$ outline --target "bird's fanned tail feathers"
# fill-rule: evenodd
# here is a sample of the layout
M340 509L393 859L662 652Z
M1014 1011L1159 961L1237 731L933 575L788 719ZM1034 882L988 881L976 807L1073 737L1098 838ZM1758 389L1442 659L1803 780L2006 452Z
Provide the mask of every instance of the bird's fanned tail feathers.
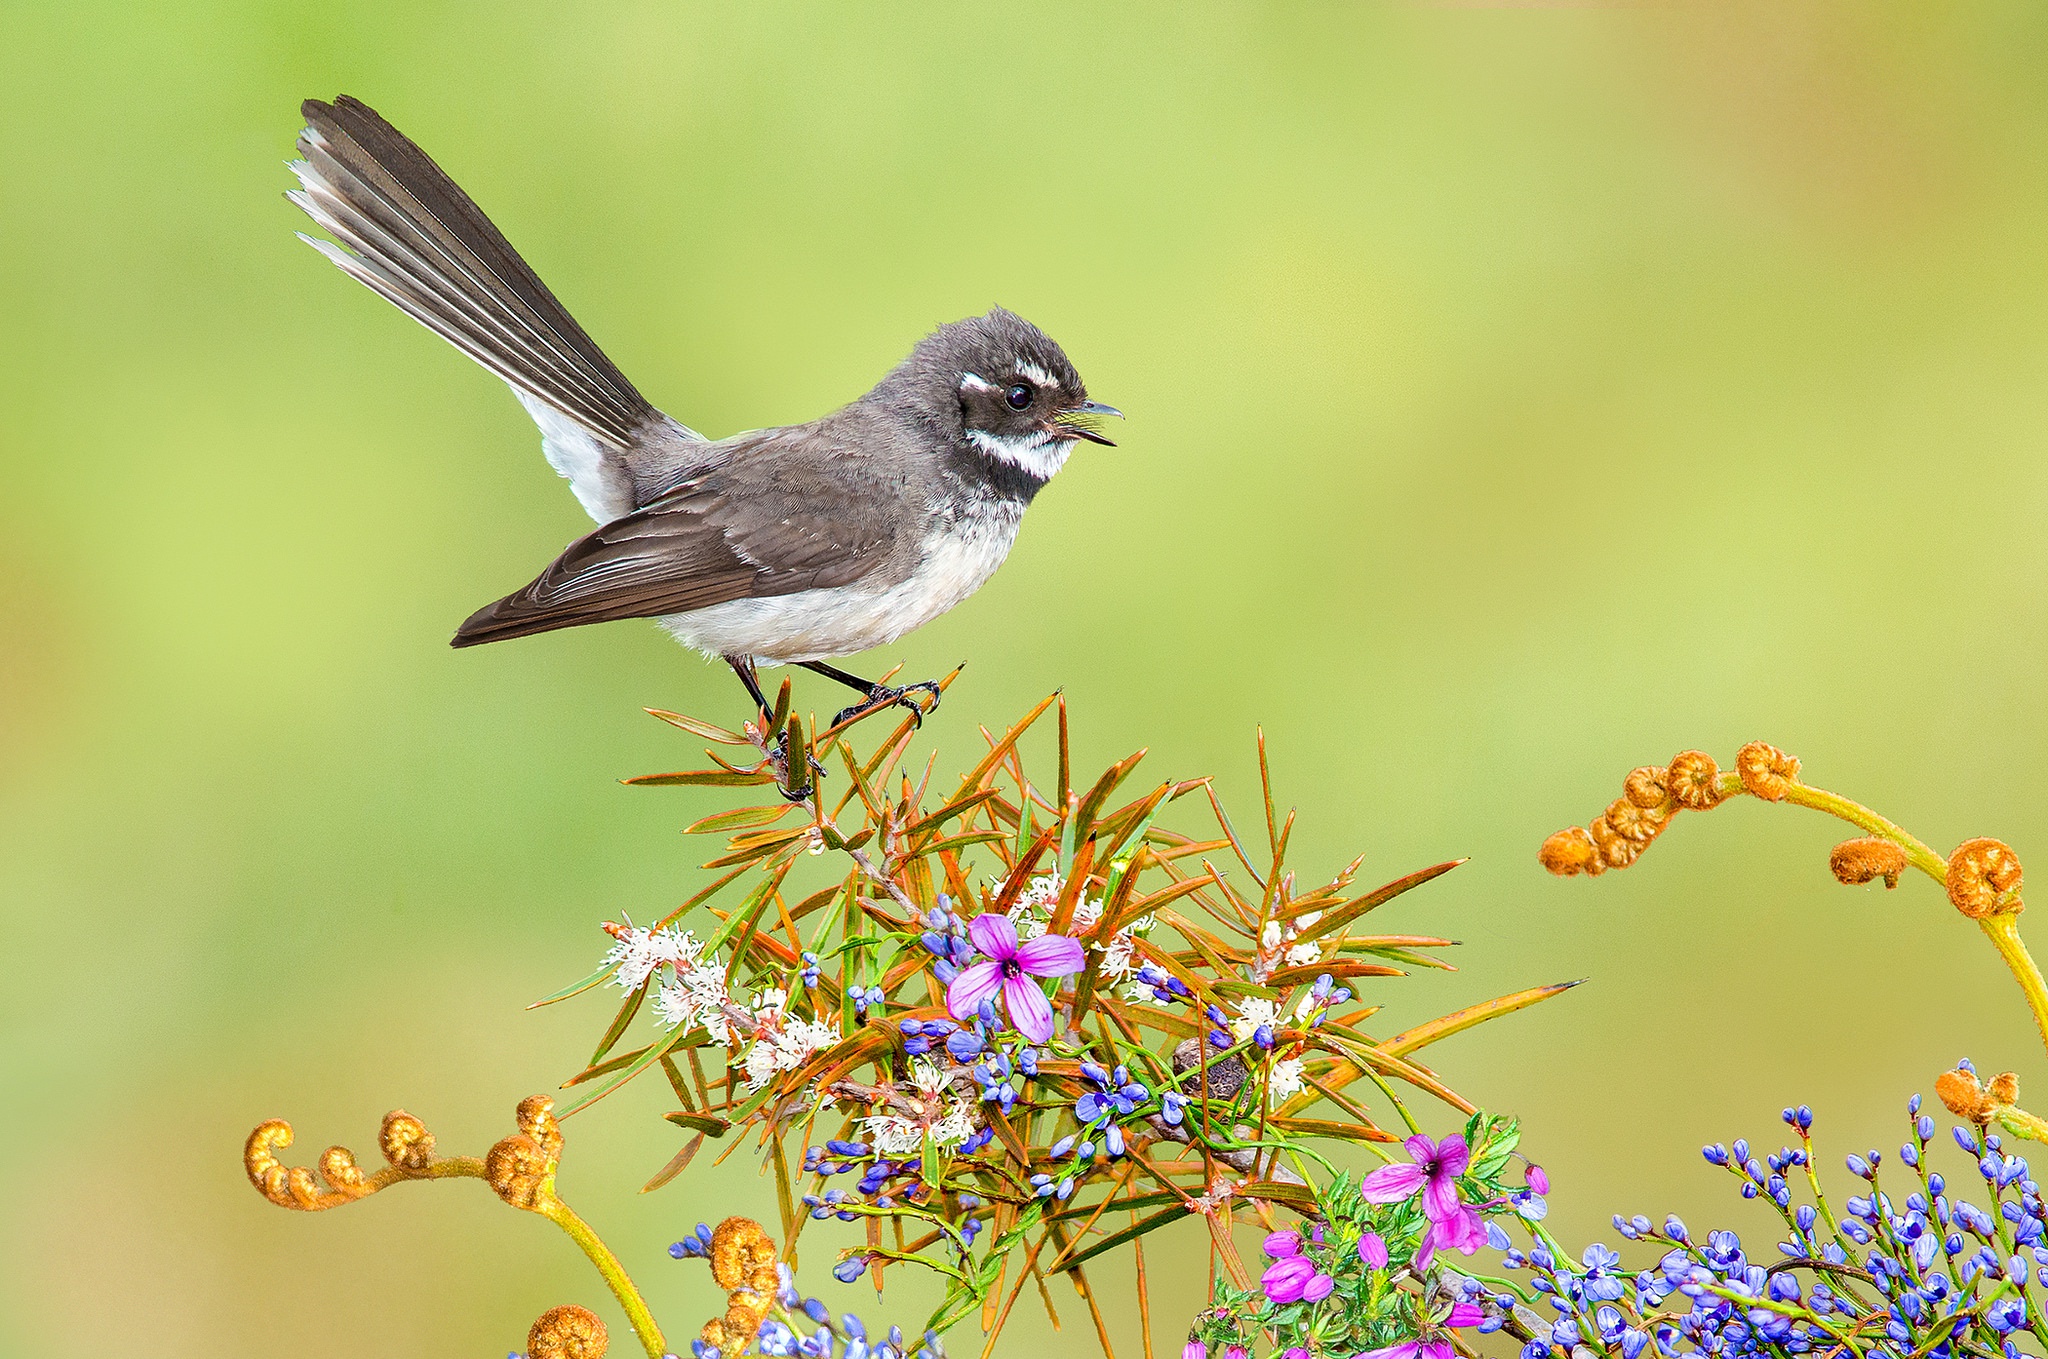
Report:
M515 387L615 449L626 449L656 412L581 328L471 199L423 151L362 102L343 95L331 104L309 99L301 108L308 123L296 143L302 158L291 165L303 187L289 196L340 243L305 238L338 265Z

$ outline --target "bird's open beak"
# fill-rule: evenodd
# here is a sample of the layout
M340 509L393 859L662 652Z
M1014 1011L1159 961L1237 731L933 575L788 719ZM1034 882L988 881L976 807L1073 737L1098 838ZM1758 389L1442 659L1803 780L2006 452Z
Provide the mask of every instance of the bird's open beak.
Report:
M1057 437L1067 439L1083 439L1105 446L1115 446L1113 441L1100 433L1091 421L1103 417L1125 418L1123 412L1106 404L1090 401L1073 410L1063 412L1053 418L1049 430Z

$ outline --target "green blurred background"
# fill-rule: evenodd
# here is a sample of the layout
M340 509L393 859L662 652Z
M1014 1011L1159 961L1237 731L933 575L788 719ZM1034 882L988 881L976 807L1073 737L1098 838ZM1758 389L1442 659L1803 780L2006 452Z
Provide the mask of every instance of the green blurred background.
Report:
M641 705L739 717L732 680L637 624L453 653L450 628L588 526L501 385L296 243L285 168L301 97L349 91L375 104L451 169L653 400L712 434L808 418L857 395L933 324L1004 303L1046 326L1129 421L1118 450L1085 450L1041 500L1010 564L972 603L865 665L971 666L926 737L957 772L992 725L1063 685L1086 764L1149 745L1156 776L1212 772L1250 820L1256 724L1267 729L1303 872L1327 874L1359 850L1379 878L1460 854L1473 862L1386 912L1387 925L1462 938L1462 971L1382 987L1390 1027L1521 985L1588 976L1571 995L1431 1051L1461 1090L1527 1117L1567 1241L1605 1236L1614 1209L1768 1230L1696 1156L1704 1139L1774 1133L1780 1106L1811 1099L1836 1151L1897 1143L1901 1100L1964 1051L2039 1085L2042 1049L1994 955L1930 888L1843 890L1824 870L1833 824L1745 801L1680 823L1635 869L1594 882L1550 880L1534 861L1544 835L1600 811L1630 766L1765 736L1942 848L1981 832L2039 852L2048 517L2048 14L2035 4L1715 4L1605 8L1130 6L301 5L9 6L0 22L0 957L0 1353L25 1356L502 1355L544 1307L577 1300L620 1320L567 1242L471 1186L415 1187L317 1218L267 1207L242 1179L240 1139L263 1116L292 1118L304 1161L335 1140L373 1157L377 1117L404 1104L459 1152L502 1136L514 1101L575 1069L607 1007L520 1008L591 966L600 919L657 915L703 880L676 829L721 797L616 785L692 752ZM681 1343L711 1308L708 1279L662 1254L687 1224L770 1202L741 1159L636 1197L675 1144L647 1087L572 1121L563 1191L607 1232ZM1155 1331L1172 1344L1202 1289L1198 1230L1153 1239ZM1125 1271L1097 1271L1125 1346L1137 1330ZM833 1301L909 1318L915 1290L874 1299L818 1278ZM1069 1293L1062 1353L1093 1344ZM1051 1333L1024 1303L1013 1354Z

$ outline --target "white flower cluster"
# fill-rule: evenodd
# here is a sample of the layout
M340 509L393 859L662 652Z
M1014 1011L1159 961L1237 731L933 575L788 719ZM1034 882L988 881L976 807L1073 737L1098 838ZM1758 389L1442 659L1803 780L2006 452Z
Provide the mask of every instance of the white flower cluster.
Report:
M656 993L654 1004L655 1014L671 1029L686 1029L700 1023L713 1042L721 1046L730 1045L731 1031L726 1009L729 1003L725 965L714 960L706 960L687 967L677 966L675 979L664 983Z
M1267 1091L1270 1101L1277 1103L1299 1092L1303 1087L1303 1060L1296 1058L1290 1058L1274 1063L1269 1071Z
M701 1025L712 1042L723 1047L733 1047L735 1039L725 965L714 958L702 958L703 943L690 932L670 927L658 930L629 926L614 928L614 944L602 961L614 969L614 982L630 991L646 983L660 967L668 967L671 975L654 990L653 1007L656 1017L671 1031ZM779 1072L797 1069L813 1055L839 1043L838 1029L824 1022L786 1016L787 993L768 987L753 998L752 1043L743 1060L750 1088L757 1088Z
M1277 1003L1270 1000L1251 996L1239 1002L1237 1015L1230 1020L1231 1033L1237 1043L1249 1042L1259 1027L1277 1025L1279 1014Z
M744 1061L749 1090L759 1088L779 1072L797 1069L813 1055L837 1044L840 1036L834 1026L818 1021L782 1017L748 1049Z
M1286 943L1285 962L1292 967L1304 966L1320 961L1322 954L1322 945L1314 942L1293 943L1300 934L1314 927L1321 919L1322 912L1306 912L1294 918L1284 929L1278 920L1268 920L1261 935L1261 950L1267 953L1276 952Z
M667 963L681 970L694 961L703 946L691 932L681 931L672 926L658 930L629 926L616 928L613 946L604 957L603 964L615 968L614 982L629 992L644 984L657 967Z
M866 1135L880 1153L891 1156L913 1155L923 1150L927 1121L934 1146L941 1149L955 1147L976 1133L975 1104L963 1097L952 1097L943 1116L916 1119L893 1113L872 1115L859 1120ZM937 1109L956 1076L931 1060L915 1059L910 1063L910 1080L922 1097L926 1110Z

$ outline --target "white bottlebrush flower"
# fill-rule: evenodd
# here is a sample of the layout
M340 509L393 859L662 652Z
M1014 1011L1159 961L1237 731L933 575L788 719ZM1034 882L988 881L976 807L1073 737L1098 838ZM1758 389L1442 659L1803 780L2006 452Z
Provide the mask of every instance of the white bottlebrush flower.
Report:
M1250 1041L1258 1028L1275 1024L1278 1019L1278 1008L1274 1001L1254 997L1246 999L1239 1003L1237 1016L1232 1019L1230 1025L1233 1036L1238 1043Z
M945 1117L932 1126L933 1142L940 1147L953 1147L964 1141L975 1132L974 1110L971 1104L963 1099L956 1099Z
M764 1038L753 1045L747 1052L743 1063L747 1076L748 1089L756 1089L763 1085L782 1069L780 1055L773 1040Z
M1269 1071L1267 1091L1270 1100L1276 1102L1284 1100L1303 1089L1303 1061L1299 1059L1286 1059L1274 1063Z
M777 988L771 987L760 991L753 999L752 1008L757 1014L763 1015L781 1012L787 1005L787 993Z
M837 1045L840 1040L839 1032L833 1025L819 1020L795 1020L788 1023L786 1032L795 1046L801 1049L804 1058Z
M867 1117L860 1121L866 1136L880 1153L891 1156L901 1156L921 1151L923 1144L923 1131L917 1123L897 1115L885 1114Z
M636 989L645 982L657 967L665 963L681 968L693 962L702 946L692 932L679 930L672 926L657 931L626 925L615 934L613 945L602 961L615 968L614 981L626 990Z
M1288 949L1285 955L1286 962L1291 966L1298 967L1305 966L1320 961L1322 954L1318 943L1308 942L1294 945Z
M917 1059L912 1061L910 1068L912 1082L920 1092L926 1095L938 1094L950 1084L950 1076L935 1063L929 1060Z
M726 967L715 960L705 960L680 973L680 981L688 991L697 1011L697 1017L714 1043L723 1046L731 1045L731 1032L725 1009L730 1002L726 987Z
M1276 920L1268 920L1261 931L1261 949L1268 951L1278 948L1282 939L1282 931L1280 923Z
M658 1019L669 1029L686 1028L692 1023L696 1015L697 1007L691 992L681 982L671 981L663 985L656 994L653 1008Z
M1290 937L1303 933L1314 928L1321 920L1323 913L1319 911L1301 913L1295 917L1290 926L1289 931Z

